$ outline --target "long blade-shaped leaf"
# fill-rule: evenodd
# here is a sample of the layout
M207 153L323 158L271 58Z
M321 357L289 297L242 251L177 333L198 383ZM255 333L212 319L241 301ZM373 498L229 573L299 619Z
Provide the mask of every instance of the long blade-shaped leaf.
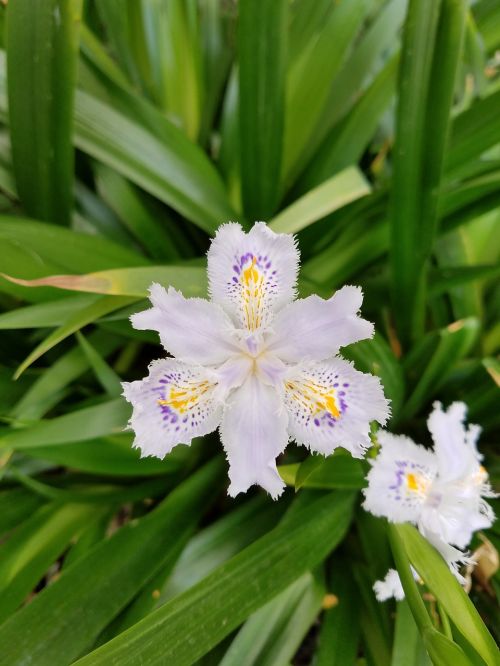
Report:
M411 0L404 32L400 73L400 84L392 192L391 228L392 232L391 259L393 275L393 297L395 318L402 341L407 343L422 331L424 318L424 296L426 263L431 250L437 219L437 203L456 75L465 23L466 3L462 0Z
M78 662L79 666L104 664L108 666L137 664L138 659L146 660L150 666L171 663L182 666L192 663L219 642L252 613L323 559L337 544L344 534L350 521L353 497L351 493L339 493L321 498L293 515L289 520L255 542L192 588L174 599L127 631Z
M265 219L273 213L277 203L282 153L282 142L284 122L284 92L287 26L287 0L262 0L258 2L251 0L241 0L239 6L239 114L242 190L245 213L249 220Z
M44 220L69 224L72 204L73 168L72 126L78 24L81 0L13 0L8 7L7 50L9 113L13 163L17 186L24 207L30 215Z
M192 530L214 493L214 487L220 475L221 461L213 461L172 492L160 506L140 521L131 522L80 558L62 574L61 578L47 588L30 604L14 615L0 627L0 641L2 648L0 663L5 664L35 663L39 666L62 666L70 663L89 647L100 632L160 568L173 565Z

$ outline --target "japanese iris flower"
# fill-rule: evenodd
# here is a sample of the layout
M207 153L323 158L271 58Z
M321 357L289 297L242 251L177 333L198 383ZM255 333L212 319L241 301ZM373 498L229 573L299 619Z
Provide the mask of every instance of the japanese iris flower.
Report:
M419 530L441 553L459 580L458 564L470 561L462 550L468 546L474 532L491 526L494 519L493 509L483 498L494 496L488 481L488 475L481 463L481 456L475 447L481 430L476 424L465 428L466 404L458 402L454 403L445 412L437 401L428 420L428 426L434 445L434 451L414 443L411 439L381 431L377 435L381 448L367 477L368 487L363 491L365 495L364 508L377 516L382 516L394 522L410 522L416 524Z
M167 291L157 283L149 288L152 308L131 316L134 328L159 331L162 346L175 358L163 358L152 363L147 378L124 385L124 396L134 406L129 426L136 432L134 446L139 447L144 455L163 457L177 444L189 444L194 437L206 435L218 428L229 464L230 496L245 491L253 484L259 484L275 498L283 491L284 484L276 468L276 459L284 450L290 437L314 451L327 455L341 445L360 458L369 445L369 425L372 420L384 423L388 415L388 405L378 378L359 372L349 363L336 355L341 347L373 336L373 325L357 315L362 301L361 288L348 286L339 290L328 301L316 296L295 300L299 255L293 235L275 233L259 221L246 235L239 224L230 223L220 226L208 252L209 300L185 297L171 286Z

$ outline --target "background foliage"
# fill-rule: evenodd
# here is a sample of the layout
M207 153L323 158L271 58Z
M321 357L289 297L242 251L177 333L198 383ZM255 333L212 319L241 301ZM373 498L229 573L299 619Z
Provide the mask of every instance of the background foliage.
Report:
M363 314L377 324L376 338L345 350L360 370L378 373L393 404L392 428L426 442L425 418L433 399L467 401L471 420L485 427L481 443L494 484L500 475L500 461L493 445L500 429L498 352L500 345L499 227L500 211L500 3L490 0L380 0L87 0L10 0L1 7L0 114L0 271L10 278L0 278L0 465L0 665L106 664L332 665L411 666L434 664L497 664L499 656L486 624L498 639L500 574L488 578L484 557L471 582L470 602L437 555L411 527L390 528L358 508L366 465L340 452L326 461L291 446L279 469L291 488L276 504L257 490L234 501L226 497L227 478L216 435L175 450L164 460L140 459L125 431L129 408L121 398L119 380L143 377L148 362L161 354L155 334L131 329L127 316L145 307L146 289L153 279L196 296L206 294L205 253L217 225L232 218L246 225L263 218L277 231L298 233L302 257L301 292L327 295L346 282L363 285ZM404 577L410 560L426 582L407 602L379 605L370 587L394 562ZM500 527L488 532L491 547L500 547Z

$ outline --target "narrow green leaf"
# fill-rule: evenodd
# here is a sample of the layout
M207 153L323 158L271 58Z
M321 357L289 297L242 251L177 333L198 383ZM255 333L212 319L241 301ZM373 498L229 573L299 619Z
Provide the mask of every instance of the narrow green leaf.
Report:
M214 487L220 477L221 461L217 460L207 465L176 489L153 511L143 519L130 522L106 540L100 543L63 572L60 578L42 592L27 606L9 618L0 628L0 641L3 647L0 657L0 664L4 665L31 661L39 666L65 666L77 658L90 646L100 632L160 568L173 565L198 520L214 496ZM85 609L85 622L80 620Z
M304 165L301 161L303 152L319 121L333 87L335 79L345 60L358 30L366 14L367 7L370 3L366 0L351 0L351 2L337 2L326 16L322 24L318 26L317 33L307 44L300 55L293 62L287 77L286 116L283 173L286 187L291 184Z
M52 327L60 325L70 317L82 309L98 301L98 296L83 294L81 295L72 295L67 297L15 309L0 314L0 330L48 327Z
M137 622L154 609L187 589L202 579L213 570L273 527L284 509L276 503L270 504L261 496L244 504L237 509L224 516L197 534L190 540L172 571L163 571L143 589L141 593L113 625L112 632L105 631L106 635L100 644L112 638Z
M500 100L500 90L496 90L484 98L478 100L468 109L457 116L453 123L450 140L450 148L448 152L446 164L447 172L451 174L459 170L468 162L477 157L500 141L500 121L498 111Z
M53 225L16 217L0 216L0 240L2 244L6 241L26 249L31 254L36 255L36 260L38 264L46 262L54 263L63 271L79 273L102 270L126 266L144 266L150 262L132 250L99 236L81 233ZM22 266L17 266L16 276L23 277Z
M318 639L317 658L317 666L354 666L358 649L360 633L359 610L359 598L352 576L346 575L350 562L336 555L330 565L330 576L327 590L336 597L336 604L331 608L325 610Z
M13 163L17 187L24 207L28 214L47 221L69 224L72 205L73 165L72 130L73 114L73 90L75 85L78 38L77 28L80 18L81 0L13 0L8 6L7 43L9 118Z
M78 666L104 664L108 666L135 664L139 655L152 666L172 661L178 666L190 664L217 644L251 614L305 572L320 562L337 544L344 534L349 523L353 498L351 493L336 494L319 499L295 514L294 518L262 537L189 590L172 600L124 633L81 660Z
M163 118L162 130L168 137L157 137L147 129L89 95L80 90L75 97L75 143L77 147L102 162L172 207L208 233L213 234L222 221L234 219L235 215L229 203L220 177L201 150L189 141L181 131Z
M352 458L346 451L339 449L334 455L326 457L319 455L312 455L299 465L294 482L296 491L303 487L333 489L337 488L354 489L362 488L365 484L365 471L360 460Z
M358 163L367 146L374 136L382 115L386 110L395 92L398 61L398 55L391 58L353 107L344 121L332 129L304 171L304 175L300 180L300 191L304 191L319 184L350 165Z
M500 276L500 266L493 264L487 265L467 265L443 267L437 270L434 278L431 277L430 293L433 295L439 295L457 286L461 286L470 282L478 280L489 280Z
M108 365L104 359L88 340L78 331L76 335L80 346L82 349L100 384L109 397L116 398L121 395L122 391L121 383L120 379L114 370Z
M271 220L270 226L276 233L293 233L298 232L346 205L370 193L370 187L360 170L356 167L349 167L320 185L303 196L281 212Z
M161 594L161 601L164 602L185 591L194 584L199 582L218 566L225 562L275 526L282 514L283 508L276 503L270 504L267 499L261 496L247 502L224 516L194 536L184 550Z
M400 92L397 113L397 124L393 171L391 214L391 254L393 302L397 328L404 345L423 331L425 272L436 229L438 198L457 68L462 46L467 3L463 0L448 0L432 1L410 0L404 33L399 81Z
M5 621L22 602L46 572L49 567L63 552L67 547L71 538L83 529L84 525L99 517L101 510L93 506L82 504L65 504L59 505L52 503L41 508L30 517L0 549L0 595L2 599L0 610L0 624Z
M29 446L22 449L24 454L32 458L50 461L57 466L65 466L85 472L115 477L125 476L144 477L170 474L177 475L196 457L196 452L193 448L194 442L190 448L180 446L176 448L162 460L153 457L141 458L139 450L132 448L133 435L128 433L122 433L95 439L86 439L82 441L71 441L75 436L74 432L65 433L69 441L39 445L28 441ZM122 427L126 420L126 414L123 418ZM122 429L118 426L115 430Z
M111 169L101 164L96 164L96 183L99 194L115 212L123 223L134 236L146 249L152 258L171 261L181 257L174 242L174 230L169 230L166 224L167 220L160 221L148 207L146 203L132 184Z
M69 317L62 326L59 327L43 340L29 355L16 371L14 378L16 379L34 362L60 342L85 326L106 314L114 311L137 300L135 297L104 296L96 302L92 303Z
M15 429L0 435L0 446L17 450L50 445L59 445L72 442L78 442L108 435L119 432L125 427L130 411L129 406L121 397L93 406L67 413L58 417L38 423L30 427Z
M119 269L114 269L81 275L55 275L33 280L23 280L3 275L11 281L29 287L49 286L62 289L111 295L105 302L111 304L116 302L116 309L141 297L147 296L149 288L153 282L158 282L166 286L173 286L183 292L185 296L206 296L207 282L205 268L190 265L168 266L163 265L147 267ZM104 308L103 299L93 302L83 310L88 311ZM79 316L77 312L75 318Z
M10 530L19 527L25 520L31 516L40 505L44 503L44 499L32 492L22 487L6 488L0 492L0 535L3 535Z
M285 71L287 43L287 18L288 2L284 0L263 0L257 3L252 0L241 0L239 4L238 50L239 74L239 142L241 149L241 167L242 191L245 214L248 220L267 220L272 214L278 204L284 121Z
M455 643L437 630L428 628L424 632L424 643L434 666L449 666L451 663L454 666L471 666L471 662L466 656L462 649Z
M424 405L431 400L445 380L454 365L470 351L478 336L480 325L478 320L474 318L468 318L454 323L439 331L438 343L425 369L419 369L419 379L413 391L408 398L397 418L398 422L403 422L411 417Z
M390 666L423 666L431 664L427 655L422 648L422 641L409 607L407 601L404 600L397 603L395 628L392 658Z
M293 657L301 642L320 610L325 591L324 584L319 577L307 572L250 617L240 630L221 661L219 666L271 666L288 663Z
M10 415L21 422L39 419L56 404L69 384L88 370L89 364L81 348L75 347L64 354L49 367L45 369L18 401L11 410ZM89 340L102 356L106 357L118 348L121 340L102 331L95 331L89 335Z
M413 526L406 524L394 525L394 529L401 540L411 562L430 590L453 620L453 623L483 658L488 666L495 666L499 659L499 651L493 639L481 619L476 609L454 576L450 572L447 564L441 556L419 533Z

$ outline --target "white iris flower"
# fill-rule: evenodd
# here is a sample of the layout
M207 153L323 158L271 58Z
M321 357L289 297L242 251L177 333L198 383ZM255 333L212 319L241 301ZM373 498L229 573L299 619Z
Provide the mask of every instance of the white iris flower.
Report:
M152 362L148 378L123 385L125 398L134 406L130 424L136 435L134 444L145 455L164 457L177 444L189 444L194 437L206 435L219 427L222 441L229 462L230 496L245 491L253 484L259 484L275 498L283 491L284 484L276 468L276 459L284 450L290 437L314 451L327 455L341 445L360 458L369 445L369 424L372 419L384 424L390 411L378 378L356 371L350 363L336 356L340 347L373 336L373 325L357 315L363 299L361 288L349 286L339 289L329 301L316 296L295 300L299 255L293 235L275 233L259 221L246 235L239 224L230 223L220 226L208 253L209 300L184 297L174 289L152 284L150 291L152 308L131 317L134 328L159 331L162 346L175 358L165 358Z
M427 538L441 553L458 579L463 580L458 571L458 565L469 561L463 550L470 542L474 532L491 526L494 519L493 509L483 498L494 496L488 481L488 475L481 463L482 456L477 452L476 443L481 430L476 424L465 428L466 407L464 403L456 402L444 412L440 403L436 403L428 421L428 427L434 443L433 451L416 444L411 439L381 431L377 435L381 448L367 477L368 487L363 491L365 495L364 508L377 516L385 517L393 522L410 522L416 525L423 536Z

